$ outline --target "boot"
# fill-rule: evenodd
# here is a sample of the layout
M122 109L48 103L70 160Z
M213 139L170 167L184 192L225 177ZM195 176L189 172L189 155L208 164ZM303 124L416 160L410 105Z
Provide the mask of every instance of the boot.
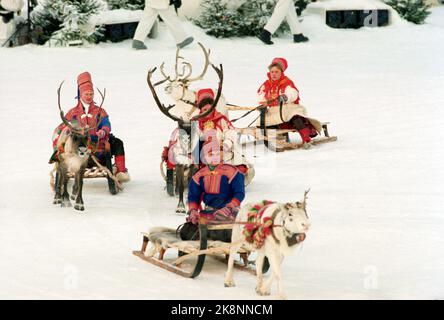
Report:
M270 45L274 44L271 40L271 33L265 29L263 29L261 33L258 37L262 42L268 45Z
M137 40L133 40L132 44L132 48L138 50L146 50L147 48L145 44L144 43L144 42Z
M302 139L303 143L310 143L311 141L310 135L310 131L308 127L306 127L298 131Z
M177 46L180 50L181 49L190 44L194 41L194 38L193 37L189 37L187 38L183 41L182 42L177 44Z
M299 34L297 34L293 35L294 41L296 43L302 42L306 42L309 41L309 38L308 38L301 33Z
M130 181L130 177L127 170L125 166L125 156L123 155L116 155L115 158L115 163L117 170L116 177L119 181L120 182L128 182Z

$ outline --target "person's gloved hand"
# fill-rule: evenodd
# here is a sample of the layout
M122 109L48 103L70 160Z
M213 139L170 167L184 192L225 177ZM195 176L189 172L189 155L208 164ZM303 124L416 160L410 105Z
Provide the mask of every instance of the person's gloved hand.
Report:
M198 224L199 222L199 214L198 210L194 209L192 209L188 211L188 215L186 219L187 222L191 222L193 224Z
M225 221L230 222L234 221L237 214L239 210L239 207L237 207L230 205L228 205L223 208L216 210L214 214L216 220L221 221Z
M106 131L102 129L101 129L97 131L96 134L98 138L99 139L103 139L106 135Z
M288 101L288 97L284 94L281 94L278 99L279 99L279 103L282 104L287 102Z

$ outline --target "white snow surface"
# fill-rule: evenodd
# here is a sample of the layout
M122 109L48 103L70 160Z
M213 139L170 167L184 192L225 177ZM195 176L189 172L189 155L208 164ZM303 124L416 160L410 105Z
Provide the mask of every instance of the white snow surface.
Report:
M302 25L311 42L304 44L293 44L289 35L275 40L275 46L264 46L255 38L223 40L211 38L188 22L185 28L212 50L212 62L223 63L225 74L224 93L230 103L255 106L256 89L265 78L266 67L275 55L289 59L288 73L300 89L303 103L312 115L330 123L330 132L340 138L337 142L318 146L308 151L292 151L255 157L256 177L247 189L246 202L262 200L297 201L309 187L308 211L313 226L302 248L285 259L282 268L286 291L290 299L444 299L444 218L443 214L444 182L444 115L442 89L444 78L444 9L438 6L424 25L405 24L382 28L353 30L336 30L326 27L318 16L306 16ZM162 25L160 39L147 40L149 51L131 51L129 40L119 44L102 44L85 48L50 48L30 45L12 49L0 49L0 137L0 164L3 173L0 188L0 299L263 299L255 294L255 277L235 271L236 288L223 288L225 265L209 260L200 276L193 280L180 277L138 259L130 251L141 248L141 232L155 226L177 227L185 219L173 213L178 200L167 196L159 171L160 153L175 125L159 112L146 85L146 73L149 67L158 66L164 61L171 66L175 50L174 42ZM86 212L52 205L53 194L49 186L51 133L59 121L56 90L61 80L66 80L61 100L66 111L74 105L76 74L90 70L95 86L108 88L105 107L109 113L115 135L123 139L132 180L119 195L110 196L104 179L85 181L84 196ZM182 51L198 70L202 59L200 49L195 45ZM209 70L207 79L195 87L215 86L216 76ZM171 102L160 92L161 100Z

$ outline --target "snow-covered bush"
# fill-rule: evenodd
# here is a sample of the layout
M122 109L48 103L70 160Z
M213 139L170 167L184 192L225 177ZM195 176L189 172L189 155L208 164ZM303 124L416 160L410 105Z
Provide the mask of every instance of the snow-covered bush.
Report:
M95 42L102 34L102 29L99 27L87 28L87 23L90 16L97 13L106 8L106 3L102 0L40 0L38 5L31 14L31 20L34 26L41 30L41 36L44 41L50 40L57 45L66 45L73 41L78 41Z
M227 4L219 0L203 0L201 4L202 8L202 14L196 19L191 20L198 26L204 29L206 33L212 36L226 38L228 37L239 36L241 32L242 23L239 19L237 11L228 7Z
M107 0L108 5L110 10L118 9L139 10L144 10L145 0Z
M422 0L387 0L387 4L394 8L399 14L403 18L407 20L416 24L422 24L430 13L429 8L431 7Z
M253 36L258 35L264 26L265 26L273 12L276 2L275 0L251 0L243 3L237 10L238 18L242 23L242 33L238 36ZM285 32L289 30L288 24L284 21L276 32L277 34Z

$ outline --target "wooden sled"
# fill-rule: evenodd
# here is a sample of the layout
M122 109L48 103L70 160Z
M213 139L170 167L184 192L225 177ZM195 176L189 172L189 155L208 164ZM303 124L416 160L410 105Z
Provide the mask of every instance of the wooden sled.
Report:
M253 140L241 143L243 145L247 145L252 143L256 145L259 141L264 141L264 142L268 148L276 152L282 152L288 150L292 150L296 149L303 148L304 144L302 142L296 143L287 142L289 132L297 132L297 129L267 129L267 135L264 135L260 128L252 127L250 128L236 128L236 130L240 136L244 135L248 136L253 137ZM337 136L330 136L328 130L328 123L322 123L323 132L323 136L312 139L311 145L317 145L330 142L337 141Z
M207 255L223 263L227 263L230 247L230 243L219 241L208 240L207 235L208 230L232 229L233 225L208 225L201 222L199 229L200 240L194 241L185 241L181 240L175 229L161 228L150 233L142 233L143 237L142 247L140 251L133 251L133 254L145 261L186 278L195 278L200 274L203 268ZM251 252L245 248L240 248L239 253L243 262L236 261L234 265L236 269L246 271L255 275L256 271L250 266L254 263L247 259ZM176 249L178 253L178 257L175 261L169 262L164 259L165 253L167 249ZM183 262L191 258L195 258L194 264L189 268L183 267ZM263 269L263 273L267 272L269 268L269 264L267 258L265 258ZM147 248L150 240L152 244L152 251L146 254ZM158 257L153 256L158 253Z
M256 144L261 141L270 149L276 152L280 152L302 148L305 144L301 143L295 143L287 142L289 132L296 132L296 129L277 129L267 128L265 136L261 129L257 127L248 127L246 128L235 128L239 135L239 140L242 135L253 138L251 141L243 142L242 145L247 145L251 143ZM322 123L323 136L312 139L311 145L316 145L330 142L337 141L337 136L330 136L328 129L329 122ZM236 106L230 105L226 107L228 111L251 111L257 109L257 107L241 106Z

